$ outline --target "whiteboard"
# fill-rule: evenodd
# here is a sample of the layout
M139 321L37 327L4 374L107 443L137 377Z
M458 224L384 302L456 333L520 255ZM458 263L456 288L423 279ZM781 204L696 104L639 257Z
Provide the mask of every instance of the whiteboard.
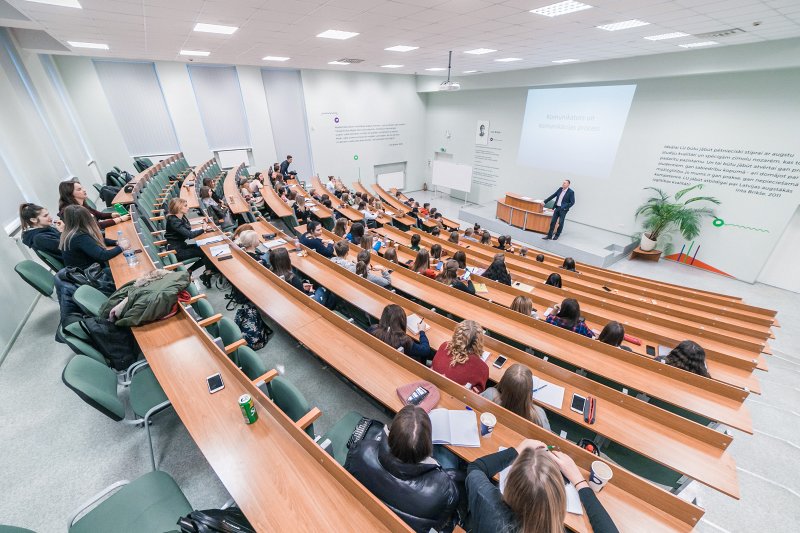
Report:
M386 190L393 188L401 189L404 188L404 174L403 170L398 172L392 172L380 174L377 175L377 183Z
M471 188L472 174L472 167L469 165L458 164L440 160L433 160L432 184L445 187L461 191L469 192Z

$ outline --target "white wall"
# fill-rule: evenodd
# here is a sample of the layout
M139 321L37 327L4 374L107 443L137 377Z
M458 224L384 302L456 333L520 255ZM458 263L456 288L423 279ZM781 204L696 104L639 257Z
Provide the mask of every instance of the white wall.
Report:
M798 208L786 228L758 277L757 281L773 286L800 293L800 271L797 267L800 262L800 216L800 208Z
M420 188L424 179L423 133L425 113L424 99L416 92L416 82L414 76L313 70L304 70L302 74L312 151L316 170L321 176L334 175L341 177L347 183L358 179L367 184L374 183L374 165L407 162L406 190L415 190ZM390 140L368 140L344 143L336 141L336 128L373 125L384 126L396 124L400 137Z

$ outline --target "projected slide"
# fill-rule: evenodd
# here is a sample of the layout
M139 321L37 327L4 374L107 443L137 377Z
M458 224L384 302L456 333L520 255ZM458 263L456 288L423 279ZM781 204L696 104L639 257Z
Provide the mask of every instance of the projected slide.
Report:
M618 85L591 87L544 89L531 89L528 93L518 155L518 165L555 171L563 174L564 179L576 175L607 179L612 169L635 90L637 85Z

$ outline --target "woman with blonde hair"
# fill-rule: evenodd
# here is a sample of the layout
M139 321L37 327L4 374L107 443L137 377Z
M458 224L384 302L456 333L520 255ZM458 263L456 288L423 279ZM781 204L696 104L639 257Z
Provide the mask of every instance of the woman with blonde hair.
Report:
M164 237L168 244L168 248L176 252L176 258L180 261L196 258L200 259L188 267L189 272L193 272L203 266L207 267L200 278L206 287L211 287L211 278L216 268L211 261L197 245L188 243L189 239L194 239L206 232L208 228L205 222L201 228L193 229L186 215L189 210L188 202L181 198L173 198L168 205L168 214L166 218L166 229Z
M432 369L461 385L471 385L472 390L479 393L485 390L489 374L489 369L487 365L481 358L483 351L483 330L477 322L470 320L465 320L456 326L452 339L448 342L443 342L433 358Z
M532 317L538 319L537 311L533 307L532 300L527 296L523 295L519 295L514 298L510 307L511 310L518 312L524 315Z
M481 395L497 404L547 430L551 429L546 413L542 408L534 404L532 399L533 377L531 370L518 362L507 369L496 386L487 388Z
M62 214L64 227L60 237L59 247L65 266L70 267L86 268L93 264L98 263L105 267L108 260L120 254L123 250L115 241L104 239L97 222L92 213L82 206L73 204L65 207ZM107 249L106 246L113 246Z
M348 219L345 217L341 217L336 220L335 225L333 229L333 233L339 237L344 238L348 231Z
M235 241L245 252L259 262L262 254L256 250L260 243L260 239L257 232L251 229L252 230L245 230L239 234Z
M592 529L596 533L619 533L617 528L571 457L559 451L549 451L543 442L526 438L518 446L485 456L471 463L467 468L466 487L470 522L467 529L474 533L494 533L500 531L507 533L563 533L566 508L565 478L576 488ZM492 482L493 476L510 466L503 492Z

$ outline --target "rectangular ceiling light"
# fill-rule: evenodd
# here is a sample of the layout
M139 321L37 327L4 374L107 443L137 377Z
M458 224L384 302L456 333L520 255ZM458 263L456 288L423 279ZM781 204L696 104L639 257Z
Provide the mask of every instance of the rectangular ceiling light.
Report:
M567 0L539 8L529 11L532 13L549 17L554 17L588 9L592 8L594 6L571 0Z
M79 0L28 0L29 2L36 3L58 6L63 7L68 7L73 8L82 9L82 7L78 1Z
M670 33L644 37L644 39L655 41L669 39L684 37L688 36L689 34L681 32L674 32Z
M614 23L599 26L595 27L606 31L615 31L633 28L647 25L651 24L649 22L645 22L637 19L630 20Z
M210 24L202 23L198 23L194 26L193 30L199 32L203 32L230 35L237 31L238 27Z
M266 56L262 58L262 60L269 61L279 61L281 62L286 61L290 59L289 57L275 56Z
M67 41L70 46L74 48L85 48L90 49L109 50L109 45L101 43L77 42L71 41Z
M401 45L398 45L383 49L386 51L403 52L406 52L418 49L420 47L413 46Z
M390 64L386 64L388 65L381 65L382 68L390 68L392 69L401 68L405 65Z
M335 61L337 60L328 62L329 65L348 65L349 63L342 61Z
M493 61L498 62L511 62L520 61L523 59L521 58L510 57L506 58L496 59Z
M577 62L580 60L576 59L562 59L560 60L553 60L552 63L556 63L561 64L566 63Z
M719 44L718 42L712 41L707 41L703 42L699 42L677 45L684 48L692 48L710 46Z
M483 48L480 48L471 50L463 52L467 54L477 55L481 55L495 52L498 50L492 49Z
M185 56L195 56L206 57L210 55L210 52L206 51L184 50L180 50L180 55Z
M469 74L479 72L478 70L466 70L468 71L463 71L464 74Z
M442 67L432 67L434 68L430 68L424 69L427 71L443 71L447 70L446 68Z
M316 37L333 39L342 40L348 39L359 35L359 33L336 30L328 30L316 35Z

